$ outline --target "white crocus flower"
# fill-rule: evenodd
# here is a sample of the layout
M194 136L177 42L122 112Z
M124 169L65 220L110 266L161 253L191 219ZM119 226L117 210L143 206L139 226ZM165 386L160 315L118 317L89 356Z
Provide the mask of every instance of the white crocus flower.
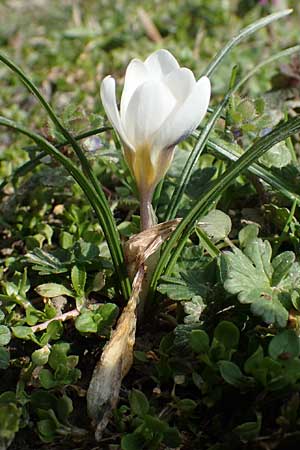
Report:
M108 117L123 143L125 158L136 180L142 202L144 198L151 202L153 192L158 182L162 179L172 162L175 146L194 131L203 118L207 110L211 94L210 82L207 77L202 77L196 82L193 74L188 68L181 68L175 58L166 50L162 49L153 53L143 62L137 59L132 60L126 70L124 87L121 99L120 113L117 106L115 87L115 80L110 76L106 76L101 85L101 98Z

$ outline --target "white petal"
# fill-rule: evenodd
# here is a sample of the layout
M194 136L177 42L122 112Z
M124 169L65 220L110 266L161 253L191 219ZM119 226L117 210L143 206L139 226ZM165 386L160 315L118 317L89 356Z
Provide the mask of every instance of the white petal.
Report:
M178 68L169 73L163 80L163 81L168 87L171 91L179 103L183 103L197 83L192 71L186 68Z
M206 77L202 77L195 85L190 94L177 110L176 108L167 118L153 138L154 148L161 150L177 144L194 131L200 123L204 116L207 110L210 98L211 91L210 80ZM155 159L155 152L153 152L153 156Z
M117 107L115 87L115 80L110 76L106 76L103 80L101 84L100 94L104 108L109 120L115 129L118 133L121 139L124 143L126 145L130 148L133 148L129 141L127 137L121 122L120 115Z
M168 88L161 82L153 80L154 81L148 81L138 87L131 98L126 112L124 126L127 135L131 143L137 148L142 146L151 144L153 135L160 127L173 109L176 103L175 99Z
M129 101L133 94L136 89L149 78L149 74L147 69L143 62L137 59L133 59L129 64L126 70L124 85L121 99L120 110L122 123L124 120Z
M145 65L153 78L159 79L165 76L171 72L175 69L179 68L179 64L174 57L170 52L164 49L160 49L149 56L145 61Z

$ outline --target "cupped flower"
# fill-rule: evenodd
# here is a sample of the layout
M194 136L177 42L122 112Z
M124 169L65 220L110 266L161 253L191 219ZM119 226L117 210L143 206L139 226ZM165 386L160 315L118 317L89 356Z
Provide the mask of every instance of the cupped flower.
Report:
M111 76L107 76L101 83L101 97L107 116L118 134L123 144L125 158L136 180L140 193L152 194L157 183L162 179L172 162L175 146L193 132L202 120L207 110L210 98L211 90L209 79L205 76L196 81L192 72L186 68L181 68L175 58L166 50L162 49L153 53L143 62L137 59L132 60L127 67L119 111L116 100L115 81Z

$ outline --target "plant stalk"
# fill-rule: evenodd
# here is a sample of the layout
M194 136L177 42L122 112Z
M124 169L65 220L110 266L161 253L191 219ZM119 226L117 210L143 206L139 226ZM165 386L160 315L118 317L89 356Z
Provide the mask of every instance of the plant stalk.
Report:
M141 232L150 228L155 224L154 221L152 205L152 201L153 191L141 191L140 196L140 226Z

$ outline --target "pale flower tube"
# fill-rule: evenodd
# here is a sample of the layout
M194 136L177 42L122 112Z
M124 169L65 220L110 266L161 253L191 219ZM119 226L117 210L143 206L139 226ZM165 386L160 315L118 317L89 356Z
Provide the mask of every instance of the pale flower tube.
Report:
M157 184L164 176L172 161L176 145L192 133L200 123L206 113L210 98L211 88L209 79L205 76L196 81L192 72L186 68L181 68L175 58L166 50L162 49L153 53L143 62L134 58L127 67L119 111L117 104L115 88L115 81L110 75L103 79L101 86L101 97L106 114L119 136L123 144L125 159L136 181L140 193L142 229L149 227L149 222L143 213L142 209L151 207L152 195Z

